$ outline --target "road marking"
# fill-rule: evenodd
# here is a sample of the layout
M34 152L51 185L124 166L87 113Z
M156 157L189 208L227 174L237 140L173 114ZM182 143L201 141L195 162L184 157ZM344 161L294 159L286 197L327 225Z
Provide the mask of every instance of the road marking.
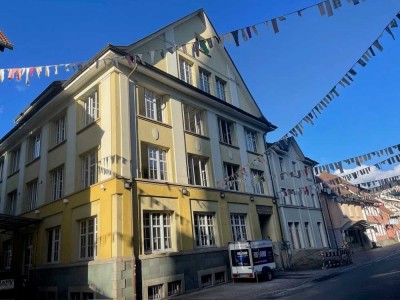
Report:
M373 277L370 278L375 278L379 277L388 276L393 274L400 273L400 271L395 271L387 273L371 276Z

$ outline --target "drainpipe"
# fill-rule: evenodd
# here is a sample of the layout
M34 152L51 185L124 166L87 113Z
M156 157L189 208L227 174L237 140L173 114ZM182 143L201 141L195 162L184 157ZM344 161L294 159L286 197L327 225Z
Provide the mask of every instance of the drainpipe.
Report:
M134 291L133 299L136 300L137 298L137 289L136 266L135 248L134 238L134 228L135 230L134 221L134 191L136 191L135 185L133 183L133 179L137 177L136 169L138 160L137 156L138 154L137 148L138 142L137 129L136 106L136 86L134 82L133 101L132 106L130 102L130 97L128 97L129 120L130 128L130 149L131 163L130 172L132 184L131 187L131 196L132 214L131 218L132 232L132 246L133 278L133 287ZM138 65L135 56L133 63L134 65L131 72L127 75L128 81L128 87L129 89L130 78L137 69ZM133 141L131 129L135 127L135 144ZM134 160L135 162L135 170L134 167Z
M268 169L271 177L272 188L273 194L273 203L274 201L277 207L277 213L279 221L280 226L280 232L282 237L282 241L286 246L286 242L284 240L284 235L282 227L280 214L278 204L278 199L276 195L275 185L274 182L274 178L271 169L269 158L269 154L268 149L266 143L266 133L264 133L264 141L266 146L264 147L266 148L265 152L267 160ZM290 260L288 260L289 264L288 268L290 268Z

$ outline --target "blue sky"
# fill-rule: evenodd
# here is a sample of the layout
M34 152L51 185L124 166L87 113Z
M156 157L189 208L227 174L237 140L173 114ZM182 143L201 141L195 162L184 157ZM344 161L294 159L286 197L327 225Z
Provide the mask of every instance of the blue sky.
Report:
M263 24L257 25L259 35L237 47L232 43L225 45L264 115L279 128L267 137L269 143L275 141L284 135L306 115L330 90L361 56L400 10L400 2L396 0L361 0L359 5L354 5L342 0L343 6L335 11L332 17L320 16L317 6L303 11L302 17L295 15L288 16L286 21L279 23L279 33L275 34ZM119 45L129 44L200 8L204 8L219 34L225 33L262 22L320 2L311 0L297 1L290 0L238 1L129 1L95 0L81 1L76 0L60 1L51 0L31 1L17 1L2 1L2 15L0 26L14 45L14 50L0 53L0 69L48 65L83 61L87 61L108 43ZM352 86L337 89L340 94L319 117L314 126L309 125L304 128L304 135L297 139L305 155L323 164L337 161L367 153L400 143L399 132L398 102L400 98L399 79L400 54L400 28L394 28L395 42L385 32L379 40L385 49L371 60L365 68L356 65L357 75ZM13 120L51 81L69 78L69 73L61 72L48 78L33 79L29 87L23 82L5 80L0 86L0 136L6 134L14 125Z

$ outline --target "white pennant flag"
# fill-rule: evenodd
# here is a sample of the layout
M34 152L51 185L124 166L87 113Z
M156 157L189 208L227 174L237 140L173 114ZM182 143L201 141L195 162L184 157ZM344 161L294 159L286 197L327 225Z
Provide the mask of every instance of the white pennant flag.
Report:
M58 65L56 65L54 67L55 69L55 73L53 74L58 75Z
M4 69L0 69L0 83L2 83L4 79L4 75L5 73Z
M30 84L29 75L29 68L26 68L25 70L26 80L25 78L25 82L28 86Z
M48 77L50 76L50 70L49 66L45 66L45 76Z
M40 77L40 75L42 71L42 67L36 67L36 72L39 79Z

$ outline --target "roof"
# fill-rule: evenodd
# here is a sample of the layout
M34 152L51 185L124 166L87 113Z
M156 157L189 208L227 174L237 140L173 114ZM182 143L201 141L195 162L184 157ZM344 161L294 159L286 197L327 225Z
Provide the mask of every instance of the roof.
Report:
M35 219L23 217L4 214L0 214L0 230L14 230L34 224L35 224L41 221L39 219Z
M395 214L393 213L395 212L393 212L384 206L380 206L379 209L384 213L390 216Z
M319 163L314 160L312 160L312 159L305 156L304 155L295 138L291 136L285 139L282 139L274 143L266 143L267 149L271 147L276 147L273 149L278 149L284 151L284 152L288 152L291 146L299 148L298 149L298 150L304 158L304 163L314 166L318 164Z
M7 49L13 50L13 46L6 36L2 30L0 30L0 51L4 51L5 48L9 48Z

